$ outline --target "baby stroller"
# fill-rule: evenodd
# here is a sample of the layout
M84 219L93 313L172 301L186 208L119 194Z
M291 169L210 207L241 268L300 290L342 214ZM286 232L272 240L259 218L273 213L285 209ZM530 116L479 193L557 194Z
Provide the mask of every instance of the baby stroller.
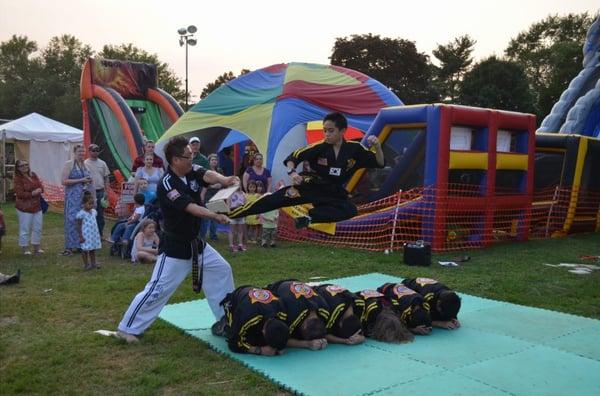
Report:
M162 221L162 215L156 199L149 204L144 205L145 207L144 215L139 220L132 232L128 243L124 243L123 240L114 241L110 249L109 255L114 256L119 255L123 259L130 259L133 242L138 232L140 231L143 220L148 219L152 219L157 225L157 234L161 237L160 229L160 225ZM119 223L116 223L111 230L112 233Z

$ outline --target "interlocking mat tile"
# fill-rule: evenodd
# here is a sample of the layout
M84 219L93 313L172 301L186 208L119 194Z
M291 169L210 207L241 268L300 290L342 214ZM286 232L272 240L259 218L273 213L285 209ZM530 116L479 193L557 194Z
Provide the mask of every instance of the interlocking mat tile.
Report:
M434 395L600 395L600 321L586 318L461 294L462 306L459 315L462 327L454 331L435 329L430 336L418 336L413 343L396 345L367 340L364 344L355 346L331 345L322 351L289 349L281 356L271 357L230 353L224 339L212 335L210 331L214 318L205 300L199 300L165 306L159 317L207 344L216 351L238 361L292 392L309 395L409 395L413 394ZM372 273L359 276L328 280L352 290L375 288L386 282L397 282L402 279L378 273Z

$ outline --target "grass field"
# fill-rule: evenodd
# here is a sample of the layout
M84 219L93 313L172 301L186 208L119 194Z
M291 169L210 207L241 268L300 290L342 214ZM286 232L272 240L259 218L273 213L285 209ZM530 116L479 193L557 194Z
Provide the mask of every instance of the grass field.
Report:
M140 344L129 345L116 339L103 337L92 333L98 329L114 329L134 295L142 289L151 274L152 266L137 266L110 256L106 247L99 254L102 270L83 272L80 256L65 258L57 255L63 247L63 215L51 213L45 216L43 244L46 254L41 257L22 257L16 241L17 225L13 205L3 205L9 233L3 240L3 252L0 256L0 273L12 273L19 267L23 273L20 285L0 286L0 394L181 394L280 394L285 392L259 375L216 353L203 344L159 320L145 334ZM462 292L484 297L600 319L600 270L591 275L569 274L566 269L547 267L543 263L578 263L581 255L600 255L600 233L561 239L499 245L485 250L435 255L434 260L450 259L458 255L469 254L472 260L456 268L445 268L435 264L430 267L406 267L399 252L390 255L282 242L277 248L265 249L251 246L248 252L233 254L226 251L225 235L214 245L232 265L236 284L262 285L278 279L295 277L304 280L317 276L335 278L373 272L381 272L401 277L424 276L436 278ZM188 278L171 298L171 303L198 299Z

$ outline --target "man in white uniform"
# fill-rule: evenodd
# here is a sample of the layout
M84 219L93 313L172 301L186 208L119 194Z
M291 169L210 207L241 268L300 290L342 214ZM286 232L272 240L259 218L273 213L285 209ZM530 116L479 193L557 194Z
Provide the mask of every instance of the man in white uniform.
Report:
M142 292L136 295L119 325L117 335L128 342L137 342L138 338L153 322L176 289L192 270L193 286L195 291L203 290L209 305L217 321L212 328L213 333L223 335L226 322L223 307L219 305L225 296L234 290L234 285L231 267L219 253L209 245L198 239L201 218L208 218L223 224L228 222L228 218L221 214L217 214L201 206L200 192L204 186L217 183L227 186L239 184L239 178L234 176L226 177L216 172L199 167L192 167L192 154L186 138L176 137L170 140L165 147L165 157L170 167L158 185L157 197L164 219L164 235L160 242L158 258L151 278Z

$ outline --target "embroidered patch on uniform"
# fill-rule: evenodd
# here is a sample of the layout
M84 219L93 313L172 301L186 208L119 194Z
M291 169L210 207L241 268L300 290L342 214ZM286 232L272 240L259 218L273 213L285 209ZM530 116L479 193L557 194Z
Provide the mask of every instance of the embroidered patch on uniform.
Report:
M359 293L363 298L375 298L381 297L385 296L381 293L375 290L369 290L364 290Z
M301 296L308 298L315 296L315 293L313 289L309 286L303 283L297 282L292 282L290 285L290 290L298 300Z
M355 166L356 162L356 160L354 159L349 159L347 162L346 170L350 170L351 169Z
M344 288L338 285L327 285L325 289L333 296L334 296L339 293L346 291L347 289Z
M318 165L327 166L328 164L327 158L321 157L320 156L317 160L317 163Z
M196 180L192 180L190 183L190 189L195 192L197 192L199 188L199 186Z
M329 175L336 176L340 176L341 174L341 168L332 167L329 171Z
M253 289L250 289L248 294L252 304L257 303L255 302L266 304L278 299L269 291L270 290L251 288Z
M415 282L422 286L439 283L435 280L430 278L417 278Z
M175 201L179 196L180 198L180 193L175 189L174 189L167 193L167 197L172 201Z
M410 289L404 285L402 284L398 284L394 286L393 291L396 296L399 297L416 294L416 292Z

